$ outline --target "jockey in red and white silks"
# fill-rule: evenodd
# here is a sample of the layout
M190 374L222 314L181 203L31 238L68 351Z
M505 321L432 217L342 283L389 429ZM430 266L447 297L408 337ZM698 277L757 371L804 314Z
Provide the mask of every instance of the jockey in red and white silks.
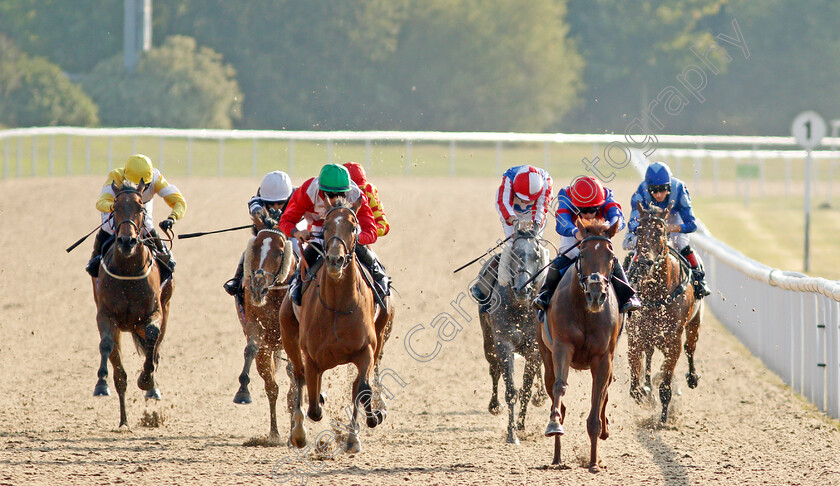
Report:
M506 238L513 233L513 222L518 219L531 219L539 229L539 235L542 236L547 219L551 199L552 185L552 180L548 172L542 169L528 165L523 165L510 168L503 175L501 184L497 191L496 208L500 216Z

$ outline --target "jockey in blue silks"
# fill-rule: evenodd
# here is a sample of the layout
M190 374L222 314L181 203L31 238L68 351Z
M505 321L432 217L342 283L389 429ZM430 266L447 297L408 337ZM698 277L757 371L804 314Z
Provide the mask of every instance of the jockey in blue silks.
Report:
M682 181L672 176L670 169L667 165L661 162L653 162L647 168L645 178L631 198L631 216L628 225L628 231L623 244L624 250L631 250L635 248L636 240L635 232L639 224L639 215L636 203L641 203L644 208L654 205L662 209L672 206L668 219L669 244L680 252L688 262L691 267L696 298L700 299L711 293L705 279L705 273L696 255L690 246L688 233L694 232L697 228L696 219L693 213L689 192Z

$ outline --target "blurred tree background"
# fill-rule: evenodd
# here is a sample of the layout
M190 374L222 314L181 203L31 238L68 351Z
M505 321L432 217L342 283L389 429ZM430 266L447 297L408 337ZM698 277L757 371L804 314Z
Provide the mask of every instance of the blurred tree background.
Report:
M449 130L620 133L665 93L684 104L668 116L661 103L653 110L659 123L650 128L658 133L787 135L791 118L804 109L818 108L826 118L839 117L840 101L833 86L840 73L840 4L829 0L813 0L805 4L791 0L529 0L253 0L246 2L215 0L153 0L153 46L132 74L122 70L123 0L0 0L0 126L82 125L311 130ZM680 83L681 76L690 77L692 66L703 69L702 102ZM716 41L714 71L697 57ZM720 34L736 39L735 21L746 48L722 41Z

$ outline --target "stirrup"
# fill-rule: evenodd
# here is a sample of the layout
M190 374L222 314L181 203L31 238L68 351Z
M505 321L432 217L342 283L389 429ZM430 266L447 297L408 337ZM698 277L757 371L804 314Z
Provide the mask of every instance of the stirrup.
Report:
M619 308L620 313L626 313L641 310L642 306L640 299L634 294L630 299L622 305L620 309Z
M540 292L537 296L532 303L532 307L536 308L539 311L545 312L549 305L551 297L551 293L546 291L544 292Z

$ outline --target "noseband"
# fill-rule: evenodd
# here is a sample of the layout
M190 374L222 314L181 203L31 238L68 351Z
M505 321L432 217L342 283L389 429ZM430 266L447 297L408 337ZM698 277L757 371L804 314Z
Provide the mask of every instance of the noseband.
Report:
M253 272L252 271L252 276L262 276L266 278L267 282L266 288L270 290L272 289L281 287L282 285L278 285L278 280L280 277L278 274L266 271L260 268ZM266 228L259 231L257 234L265 232L275 233L284 237L286 236L280 231L274 229L270 229ZM286 257L285 250L281 251L282 256L281 260ZM281 268L282 270L282 263Z
M584 275L581 270L581 259L579 256L575 263L576 270L578 273L579 284L582 290L586 291L588 286L591 284L603 283L605 285L609 283L609 278L602 274L596 272L588 275ZM606 241L608 244L611 243L611 239L604 236L590 236L585 238L580 242L580 246L589 241ZM610 261L610 270L608 274L612 273L613 258ZM613 253L609 250L611 255Z
M140 208L141 221L145 218L146 210L145 206L142 202L142 194L138 190L134 189L124 189L115 195L115 199L123 194L137 194L140 198L140 202L141 210ZM134 227L138 234L138 238L142 238L141 228L133 221L129 219L125 219L115 225L114 230L115 235L118 233L119 229L122 225L127 223Z

